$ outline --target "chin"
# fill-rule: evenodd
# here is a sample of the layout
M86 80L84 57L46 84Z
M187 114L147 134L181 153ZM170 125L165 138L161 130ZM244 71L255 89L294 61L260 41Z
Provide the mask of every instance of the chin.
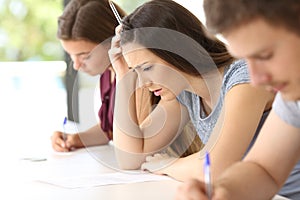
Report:
M90 72L87 72L85 73L91 76L95 76L99 74L93 72L89 71Z
M299 101L300 99L300 90L299 93L281 93L283 99L289 101Z
M176 97L176 96L171 95L173 96L166 95L162 95L164 96L161 96L161 99L165 101L171 101L177 98Z

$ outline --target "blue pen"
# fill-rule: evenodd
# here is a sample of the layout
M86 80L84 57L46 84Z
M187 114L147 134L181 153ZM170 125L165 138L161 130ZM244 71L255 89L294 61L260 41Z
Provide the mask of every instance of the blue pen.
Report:
M212 196L212 189L211 178L210 165L210 161L209 154L210 153L206 152L204 164L204 177L206 188L206 193L209 200L211 200Z
M63 133L62 137L63 135L63 140L66 141L67 139L65 128L65 126L67 122L67 117L65 117L63 123Z

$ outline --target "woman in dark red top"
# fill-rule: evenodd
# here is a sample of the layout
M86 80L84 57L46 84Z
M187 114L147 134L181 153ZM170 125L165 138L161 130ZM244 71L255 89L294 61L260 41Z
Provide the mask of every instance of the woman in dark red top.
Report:
M74 134L67 134L66 142L63 139L62 132L56 130L51 137L53 149L57 151L69 151L73 149L90 146L107 144L112 138L113 116L115 85L115 73L110 63L108 52L110 45L111 38L115 33L115 28L119 25L110 7L108 0L72 0L67 6L62 14L58 19L58 28L57 35L64 49L70 56L73 62L73 68L84 72L92 76L101 75L100 82L100 87L102 104L98 114L99 116L99 123L85 131ZM170 152L181 156L185 156L198 151L201 145L200 139L192 134L187 133L194 130L190 126L186 126L184 133L186 134L181 134L169 148ZM153 96L146 87L135 92L137 123L142 122L151 111L152 105L158 102L159 98ZM125 17L125 12L115 4L117 10L121 17Z
M113 109L115 82L115 77L114 72L110 64L107 52L110 45L110 40L118 23L112 12L108 2L108 0L72 0L66 7L63 13L58 19L58 28L57 35L64 49L70 56L72 60L74 69L82 71L92 76L101 75L100 80L100 87L102 104L98 114L99 116L99 123L85 131L74 134L68 134L65 143L62 137L62 132L58 131L54 132L51 138L53 148L57 151L69 151L75 148L81 148L87 146L106 144L112 139L112 131ZM125 12L116 5L118 11L123 18ZM93 54L94 58L90 60L92 49L95 54ZM92 61L92 63L85 63L86 59Z

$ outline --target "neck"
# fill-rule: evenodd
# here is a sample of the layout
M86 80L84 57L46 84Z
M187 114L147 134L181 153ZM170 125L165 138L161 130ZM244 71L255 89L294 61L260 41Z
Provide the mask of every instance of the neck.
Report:
M212 108L217 102L217 101L219 97L220 91L222 84L224 71L224 67L219 69L213 72L210 72L202 76L197 76L187 75L187 80L189 80L189 87L187 90L191 92L196 94L201 97L203 102Z
M114 82L115 76L115 72L113 68L111 67L113 66L109 66L108 69L108 71L109 69L111 73L110 74L110 78L111 82Z

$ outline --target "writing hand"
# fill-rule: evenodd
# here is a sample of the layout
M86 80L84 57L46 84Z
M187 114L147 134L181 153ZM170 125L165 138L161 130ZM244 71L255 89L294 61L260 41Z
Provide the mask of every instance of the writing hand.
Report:
M175 199L176 200L200 200L198 199L205 200L209 200L205 191L206 190L205 185L205 183L201 181L195 179L191 179L191 180L185 182L181 185L178 188L176 192Z
M70 150L67 148L66 141L68 140L64 141L63 137L63 133L59 131L55 131L51 137L52 146L54 150L60 152L65 152Z
M73 150L73 149L82 147L83 145L79 137L79 134L65 134L66 136L66 140L64 140L63 136L63 132L57 131L55 131L51 137L52 146L55 151L62 152L67 152Z

